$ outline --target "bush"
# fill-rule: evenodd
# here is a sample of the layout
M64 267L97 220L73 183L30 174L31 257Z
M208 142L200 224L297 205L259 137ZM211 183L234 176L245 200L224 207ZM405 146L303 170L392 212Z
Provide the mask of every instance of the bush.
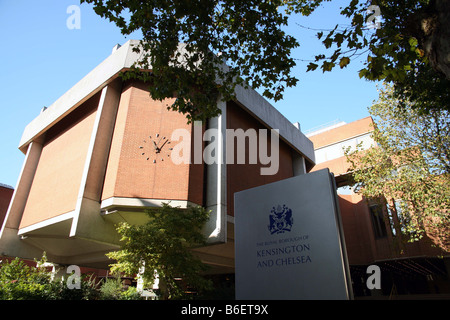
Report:
M18 258L16 258L10 262L6 261L2 261L0 265L0 299L5 300L20 300L43 299L50 299L52 295L52 291L51 274L44 268L31 267Z
M80 282L80 289L69 289L66 282L64 279L60 281L57 280L52 282L52 289L50 299L55 300L95 300L99 299L99 293L98 286L92 276L90 277L82 274L82 278Z
M141 299L140 293L133 287L124 290L120 279L108 279L100 288L93 277L82 275L80 283L80 289L69 289L64 279L58 279L52 280L52 272L43 267L38 267L47 261L44 253L43 257L39 262L35 260L37 267L29 265L19 258L10 261L6 260L0 261L0 300L95 300L99 299L108 300L136 300Z
M100 289L100 299L105 300L138 300L142 299L140 294L135 287L129 287L126 289L123 288L122 281L120 278L107 278L103 284Z

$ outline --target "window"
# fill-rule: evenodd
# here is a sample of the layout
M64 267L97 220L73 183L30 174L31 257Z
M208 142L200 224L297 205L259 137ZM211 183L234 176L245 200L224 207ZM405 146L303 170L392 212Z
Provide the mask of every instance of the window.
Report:
M369 207L370 213L371 218L375 236L377 239L386 237L387 236L387 232L386 227L384 221L382 209L380 205L376 204L377 205L372 205Z
M373 146L374 142L371 136L371 133L366 133L366 134L356 137L335 143L315 150L316 163L320 163L328 161L342 157L345 155L344 150L349 147L352 151L356 150L357 146L361 143L360 148L364 150L369 148Z
M414 235L415 231L411 229L411 218L407 210L404 210L406 205L405 201L399 200L395 200L393 209L388 203L387 207L389 218L391 222L392 229L393 235L396 235L395 221L397 221L400 232L404 235ZM395 219L394 217L395 214Z

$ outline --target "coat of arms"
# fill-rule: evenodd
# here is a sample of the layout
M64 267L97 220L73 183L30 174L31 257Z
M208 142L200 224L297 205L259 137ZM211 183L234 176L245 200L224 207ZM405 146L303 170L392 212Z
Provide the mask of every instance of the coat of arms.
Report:
M291 231L293 223L292 210L284 205L282 207L278 204L277 208L273 207L269 216L270 225L269 223L268 227L271 234L275 234L283 233L287 231Z

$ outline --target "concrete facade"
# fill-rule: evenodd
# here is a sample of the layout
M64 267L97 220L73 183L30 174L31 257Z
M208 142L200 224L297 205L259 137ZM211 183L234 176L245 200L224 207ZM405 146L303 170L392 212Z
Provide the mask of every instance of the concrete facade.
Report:
M25 129L18 148L25 154L24 164L0 233L0 255L20 257L26 259L40 258L44 250L50 261L64 265L74 264L88 267L105 268L110 263L104 254L120 247L115 227L117 222L142 223L146 220L145 210L157 207L165 202L184 208L189 205L201 205L211 210L211 217L204 231L209 239L210 246L196 249L197 254L218 273L234 272L234 243L233 193L244 189L308 172L314 165L315 158L313 145L310 140L255 91L238 87L235 101L217 101L222 114L199 127L194 124L188 124L184 115L166 109L171 100L161 102L152 100L144 84L137 81L122 81L118 73L128 70L138 57L131 49L139 43L131 40L119 48L38 116ZM226 129L277 129L279 133L279 169L274 175L261 175L260 170L265 164L230 164L226 163ZM174 163L168 150L176 144L170 136L177 129L183 129L193 138L196 133L214 129L221 134L215 156L221 161L211 163ZM168 142L156 155L151 140L156 139Z

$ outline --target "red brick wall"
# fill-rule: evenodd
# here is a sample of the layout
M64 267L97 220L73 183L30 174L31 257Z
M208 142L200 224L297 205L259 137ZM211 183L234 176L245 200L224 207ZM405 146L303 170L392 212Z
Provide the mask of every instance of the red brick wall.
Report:
M6 187L0 186L0 230L2 226L12 197L14 190Z
M337 142L342 141L367 132L373 131L373 121L371 117L368 117L361 119L339 127L308 137L312 141L314 145L314 150Z
M347 173L349 168L350 168L350 164L347 160L346 156L345 156L323 162L316 165L315 165L311 171L317 171L322 169L327 168L336 176L342 175Z
M132 82L125 85L121 96L104 185L102 200L115 197L185 200L189 200L202 205L203 193L203 165L176 164L171 161L169 148L179 142L167 143L153 164L155 153L149 136L157 140L161 137L170 138L175 129L185 129L192 133L191 127L185 116L177 112L167 110L167 106L172 101L156 101L151 99L145 84L137 82ZM159 138L155 137L158 132Z
M423 256L427 255L432 256L437 256L443 253L439 248L433 247L431 241L426 237L420 241L411 243L399 237L393 237L388 218L386 208L383 208L385 221L385 225L387 233L386 237L376 238L367 201L357 194L350 195L338 195L339 203L343 225L347 252L350 264L355 265L361 264L361 265L373 263L374 261L410 257Z
M259 163L255 164L249 164L247 155L245 164L227 164L227 206L229 215L234 216L234 193L240 191L288 178L293 176L291 148L287 144L280 140L279 143L279 169L276 175L261 175L260 172L261 167L268 167ZM266 128L261 123L234 102L227 103L227 112L226 116L227 122L227 129L236 129L240 128L245 130L252 128L257 130ZM270 153L270 134L268 134L268 149Z
M364 201L360 195L354 194L350 195L338 195L338 199L341 213L347 252L348 257L350 264L366 264L372 262L374 257L374 238L372 230L368 207L366 201Z
M35 223L75 210L83 170L85 165L88 148L96 115L100 94L97 94L90 99L47 131L42 151L19 228L27 227Z

